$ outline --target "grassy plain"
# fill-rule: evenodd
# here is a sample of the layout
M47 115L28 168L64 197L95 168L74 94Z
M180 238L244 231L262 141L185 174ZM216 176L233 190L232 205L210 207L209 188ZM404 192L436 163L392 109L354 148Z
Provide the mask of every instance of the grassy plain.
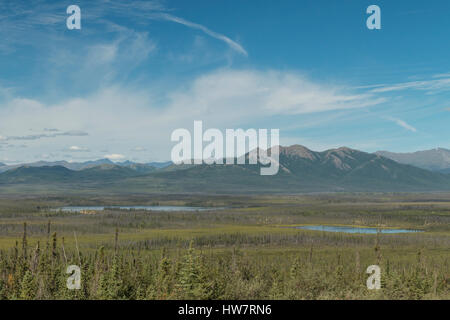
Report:
M22 197L9 195L0 199L0 298L59 299L73 298L80 299L384 299L450 299L450 194L311 194L303 195L267 196L137 195L124 197L113 195L85 195L66 197L56 196ZM71 205L175 205L221 207L225 209L193 212L156 212L110 209L94 214L86 214L62 212L54 209ZM417 229L424 233L367 235L322 232L295 229L293 226L318 224ZM81 265L83 272L82 290L70 291L65 288L65 267L70 264ZM372 291L366 289L366 267L377 263L382 269L383 289ZM26 222L26 238L24 242L24 222Z

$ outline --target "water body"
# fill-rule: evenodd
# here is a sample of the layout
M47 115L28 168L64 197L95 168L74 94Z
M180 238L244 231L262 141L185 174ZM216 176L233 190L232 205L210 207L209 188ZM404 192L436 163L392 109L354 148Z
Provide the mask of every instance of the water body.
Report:
M63 207L56 209L61 211L70 212L93 211L102 211L109 208L123 210L136 210L157 211L168 211L172 212L181 211L189 211L193 212L198 211L218 210L224 208L218 207L201 207L179 206L66 206L68 207Z
M331 232L348 233L371 234L377 234L377 232L385 234L409 233L424 232L419 230L397 229L370 228L366 227L362 227L340 226L334 226L317 225L313 226L299 226L294 228L301 229L319 231Z

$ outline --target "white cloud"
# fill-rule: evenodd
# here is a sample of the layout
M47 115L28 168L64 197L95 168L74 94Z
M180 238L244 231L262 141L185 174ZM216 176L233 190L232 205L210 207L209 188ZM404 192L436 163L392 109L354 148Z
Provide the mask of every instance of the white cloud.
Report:
M76 146L70 146L69 149L69 151L76 152L88 152L89 150L88 148Z
M315 113L327 111L360 108L371 106L384 102L385 98L378 98L370 94L357 94L341 86L325 85L314 82L296 73L273 71L266 72L246 70L242 71L223 70L198 77L189 88L183 92L176 92L171 95L172 101L171 110L190 108L189 112L201 116L216 114L219 119L233 118L231 119L263 117L275 115L289 115Z
M450 73L440 73L442 74L437 74L433 75L433 78L450 78Z
M405 90L412 89L426 91L430 93L434 93L442 91L450 90L450 77L442 74L443 78L429 80L415 81L400 83L389 85L384 85L371 90L372 93L384 93L388 92Z
M21 98L14 99L0 109L0 117L2 121L1 136L20 137L27 137L29 141L27 154L51 153L56 150L67 150L67 146L83 146L91 150L90 157L102 157L98 150L114 150L120 155L130 152L130 142L140 146L146 146L146 150L137 150L142 161L151 160L165 161L170 158L170 150L173 144L170 140L170 135L175 128L192 128L193 120L203 120L205 127L222 129L252 126L259 120L268 122L271 128L276 128L283 124L282 119L290 119L294 116L360 108L376 105L385 101L371 94L361 94L342 86L320 84L296 73L275 71L229 70L220 70L197 77L180 88L174 88L162 93L153 88L147 88L143 91L126 89L116 86L105 88L83 98L73 98L54 104L47 105L42 102ZM26 133L31 128L64 128L64 131L32 135L35 139ZM11 156L19 158L26 154L17 152ZM51 136L55 139L36 139ZM298 123L303 123L300 116Z
M119 35L117 39L99 44L95 44L87 47L87 54L85 62L85 67L92 68L92 66L98 66L107 65L110 67L113 62L119 62L121 66L124 65L129 69L131 69L143 61L153 52L158 48L154 40L150 39L147 32L139 32L126 28L121 27L118 31Z
M108 43L106 44L97 44L90 47L88 53L88 61L93 64L106 64L110 63L116 59L118 48L118 44L116 43Z
M387 119L395 123L401 127L412 132L417 132L417 129L404 121L400 119L389 117Z
M212 37L222 41L228 45L234 50L245 56L249 56L248 55L247 51L239 44L228 37L224 35L220 34L209 29L202 25L188 21L182 18L178 17L166 13L154 14L155 17L159 17L166 20L181 24L191 28L200 30L206 34Z
M120 160L125 158L125 156L121 154L110 154L108 155L104 155L104 159L105 158L112 160Z

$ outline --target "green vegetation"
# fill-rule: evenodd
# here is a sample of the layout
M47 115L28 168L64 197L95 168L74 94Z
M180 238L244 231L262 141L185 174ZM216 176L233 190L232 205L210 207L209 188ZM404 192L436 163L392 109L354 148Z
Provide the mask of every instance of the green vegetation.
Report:
M196 196L177 195L129 196L125 198L104 196L62 197L30 197L19 202L13 198L0 199L0 299L450 299L450 196L445 194L331 194L326 195L280 196ZM226 207L226 209L194 212L150 212L138 210L108 210L95 214L86 214L62 212L54 209L65 205L191 205ZM331 233L295 229L290 227L305 224L349 225L420 229L424 233L370 235ZM366 286L366 267L375 264L380 265L382 272L382 290L368 290ZM81 266L81 290L66 289L66 267L73 264Z

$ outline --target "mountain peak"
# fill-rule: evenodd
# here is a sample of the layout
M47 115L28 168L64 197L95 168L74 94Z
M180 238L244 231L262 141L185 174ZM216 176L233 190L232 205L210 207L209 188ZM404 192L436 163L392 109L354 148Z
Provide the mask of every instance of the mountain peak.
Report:
M336 150L344 152L355 152L356 150L350 148L345 146L341 147L340 147L336 149Z
M346 155L355 153L360 152L362 153L363 151L356 150L348 147L343 146L343 147L336 148L325 150L324 153L330 154L332 153L344 155L345 153Z
M293 145L286 147L284 147L280 146L280 154L283 154L287 156L297 156L303 158L312 160L316 159L315 153L309 149L301 145L295 144L297 145Z

